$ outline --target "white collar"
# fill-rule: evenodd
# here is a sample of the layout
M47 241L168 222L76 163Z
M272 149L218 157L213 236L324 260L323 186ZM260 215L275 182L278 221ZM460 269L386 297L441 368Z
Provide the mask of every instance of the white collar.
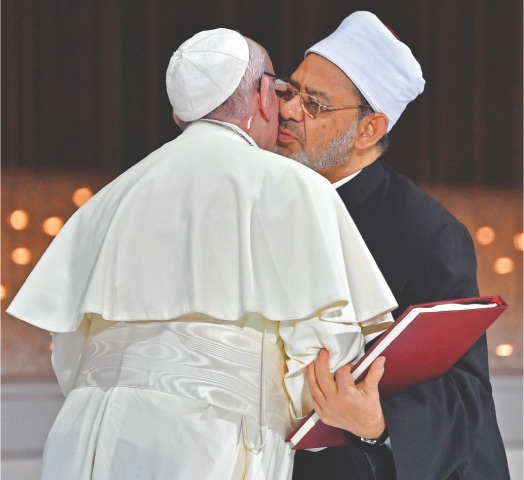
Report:
M363 170L360 170L356 172L333 183L333 187L336 189L337 189L343 185L348 182L360 173Z

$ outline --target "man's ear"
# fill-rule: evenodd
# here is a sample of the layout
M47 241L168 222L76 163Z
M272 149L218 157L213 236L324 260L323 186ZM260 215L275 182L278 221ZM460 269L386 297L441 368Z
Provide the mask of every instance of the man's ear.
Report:
M362 119L359 126L357 137L354 144L356 148L364 150L375 145L387 132L389 121L386 115L380 112L374 112L369 114Z
M173 112L173 118L175 122L182 131L184 131L186 127L187 127L189 122L183 121Z
M261 79L261 83L260 92L258 93L259 105L259 109L262 117L265 121L269 121L271 118L270 106L271 102L270 95L275 95L275 93L271 91L270 86L270 81L269 76L263 75Z

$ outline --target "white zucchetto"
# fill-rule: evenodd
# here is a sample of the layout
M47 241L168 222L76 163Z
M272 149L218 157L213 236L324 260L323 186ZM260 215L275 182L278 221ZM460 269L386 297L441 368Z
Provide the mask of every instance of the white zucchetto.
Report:
M372 13L364 11L358 11L348 16L333 33L307 50L305 54L315 53L329 60L343 71L360 91L375 111L385 113L389 120L388 133L409 103L422 93L425 83L420 65L407 45L400 41L397 36Z
M171 57L166 74L166 80L167 92L175 114L183 121L191 121L201 118L211 112L229 98L238 86L246 70L249 60L249 49L246 39L238 32L223 28L199 32L182 44Z

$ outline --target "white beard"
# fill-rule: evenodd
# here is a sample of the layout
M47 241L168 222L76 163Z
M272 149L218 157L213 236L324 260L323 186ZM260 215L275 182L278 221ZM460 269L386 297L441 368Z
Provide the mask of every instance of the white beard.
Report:
M332 166L339 166L345 164L350 157L352 152L352 145L358 125L355 121L351 127L341 134L334 138L313 148L309 154L304 151L290 153L280 149L277 145L275 148L275 152L288 157L316 171Z

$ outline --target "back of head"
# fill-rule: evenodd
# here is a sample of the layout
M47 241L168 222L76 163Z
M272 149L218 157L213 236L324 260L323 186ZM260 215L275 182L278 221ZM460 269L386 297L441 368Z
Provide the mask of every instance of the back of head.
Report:
M188 122L201 118L213 111L230 97L239 85L245 73L249 63L249 49L247 41L240 33L229 29L219 28L213 30L203 31L198 33L183 43L171 57L166 74L166 83L168 95L174 112L181 121Z
M349 15L333 33L307 50L305 54L314 53L322 56L340 68L359 90L375 111L384 113L389 119L388 132L392 128L408 104L423 91L425 82L423 78L421 68L408 46L399 40L397 36L372 13L360 11Z
M254 107L255 99L261 77L266 69L269 62L269 57L267 51L258 44L249 38L244 38L247 42L249 50L249 62L244 75L234 93L221 105L210 114L209 117L229 119L243 120L251 115Z

